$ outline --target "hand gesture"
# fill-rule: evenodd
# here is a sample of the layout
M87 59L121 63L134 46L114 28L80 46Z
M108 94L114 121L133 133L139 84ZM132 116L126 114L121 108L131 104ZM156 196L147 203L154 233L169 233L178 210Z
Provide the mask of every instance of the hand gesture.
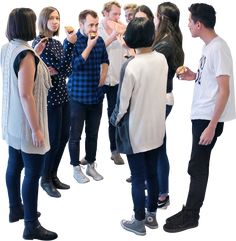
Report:
M58 71L54 68L50 66L48 68L49 71L51 76L59 74L58 73Z
M71 43L74 44L77 40L77 36L75 32L76 31L70 32L68 32L66 31L67 40Z
M37 54L40 55L41 55L46 46L47 40L48 42L48 37L45 37L41 39L39 43L35 45L34 49Z
M177 78L181 80L195 80L196 76L196 73L195 73L188 68L189 67L183 66L181 66L177 68L176 73Z
M94 47L96 43L99 36L97 33L93 32L92 32L88 34L88 39L87 46Z

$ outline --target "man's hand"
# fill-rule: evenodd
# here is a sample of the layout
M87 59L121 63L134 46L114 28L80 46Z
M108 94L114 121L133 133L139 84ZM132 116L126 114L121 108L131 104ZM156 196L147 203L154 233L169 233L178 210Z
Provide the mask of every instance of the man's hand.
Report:
M215 133L215 128L208 126L202 133L200 137L199 145L210 145L214 137Z

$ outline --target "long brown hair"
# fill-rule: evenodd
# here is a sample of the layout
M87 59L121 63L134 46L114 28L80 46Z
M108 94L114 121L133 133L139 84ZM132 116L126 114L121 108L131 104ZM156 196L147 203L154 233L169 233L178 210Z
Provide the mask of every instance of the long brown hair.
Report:
M179 26L180 11L176 5L170 2L165 2L158 5L157 10L157 18L159 19L159 23L157 27L156 35L155 40L153 45L154 49L156 44L157 45L165 36L169 36L175 46L174 45L175 50L175 54L174 65L177 67L184 64L184 52L182 46L183 36L182 38L182 33Z

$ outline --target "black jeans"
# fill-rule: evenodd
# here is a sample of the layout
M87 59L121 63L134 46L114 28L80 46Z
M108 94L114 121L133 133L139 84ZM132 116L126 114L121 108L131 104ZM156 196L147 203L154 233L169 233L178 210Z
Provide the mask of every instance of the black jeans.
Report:
M42 176L48 178L46 177L51 177L56 175L58 167L60 163L64 150L69 138L70 122L70 104L71 103L67 102L61 105L53 107L48 107L48 120L49 136L51 149L46 153L44 160L45 160L44 166L44 170Z
M71 158L70 165L76 166L80 164L80 142L84 124L85 122L85 132L86 136L85 143L85 150L86 154L85 158L89 163L93 163L96 159L97 143L98 134L102 112L102 102L98 104L82 104L76 101L71 100L71 125L69 141L69 146L70 160Z
M218 123L215 131L215 135L210 145L198 145L202 133L209 124L209 120L192 120L192 139L193 137L191 158L189 162L188 168L188 172L190 176L190 184L189 191L187 199L186 208L195 212L199 213L204 200L206 191L209 173L209 165L211 152L216 142L218 137L222 134L223 130L224 123Z
M43 163L44 163L43 159L44 155L34 154L29 154L25 153L20 150L17 150L10 146L9 147L9 156L7 169L6 174L6 181L9 200L9 204L10 208L14 209L18 209L22 205L21 194L21 173L24 167L25 168L23 181L22 186L22 195L24 207L24 220L27 222L35 222L38 218L37 214L38 194L38 183L43 167Z
M111 152L116 151L117 147L116 149L115 131L116 129L110 122L110 118L112 114L115 107L116 103L118 88L119 85L117 84L118 85L112 86L104 85L103 88L104 93L106 94L107 102L107 106L108 106L107 110L108 120L109 128L108 126L110 144L110 148Z

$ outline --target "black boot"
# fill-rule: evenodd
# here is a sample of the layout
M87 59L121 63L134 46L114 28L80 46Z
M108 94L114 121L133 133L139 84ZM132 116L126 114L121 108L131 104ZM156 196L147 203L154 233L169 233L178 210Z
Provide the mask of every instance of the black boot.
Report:
M9 222L11 223L19 221L20 219L24 219L24 208L22 204L21 206L12 208L10 208L9 218ZM41 213L39 212L37 212L37 217L40 217L41 215Z
M23 238L27 240L39 239L40 240L53 240L57 238L58 237L57 233L50 231L42 227L40 223L37 221L38 224L34 226L30 225L25 225L25 228L23 234Z
M49 178L42 177L41 180L41 187L44 188L42 189L46 191L49 196L58 198L62 196L61 195L59 191L57 190L53 184L51 179Z
M66 184L61 182L57 176L53 176L52 178L52 182L54 186L58 189L62 189L67 190L65 189L70 189L70 186Z
M166 223L163 227L164 231L171 233L180 232L189 229L194 228L198 226L198 222L200 215L199 217L199 212L197 211L190 210L185 207L183 207L183 208L181 211L167 219L166 222Z

